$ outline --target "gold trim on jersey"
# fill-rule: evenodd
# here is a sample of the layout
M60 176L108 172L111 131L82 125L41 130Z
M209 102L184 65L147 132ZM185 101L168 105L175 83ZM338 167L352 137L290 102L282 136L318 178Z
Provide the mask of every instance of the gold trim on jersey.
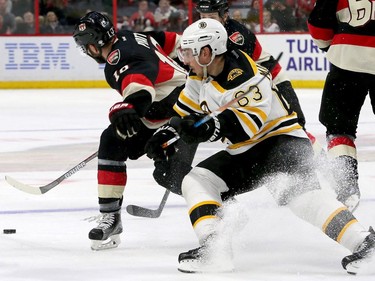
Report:
M189 76L190 79L195 80L202 81L203 79L204 78L194 75Z
M254 121L251 117L235 108L231 108L230 110L232 110L240 120L242 120L245 124L251 131L254 135L258 132L259 129L258 126L254 125L255 122Z
M242 51L243 50L239 50L240 52L244 54L247 59L250 63L251 66L254 72L254 74L255 76L258 72L258 68L255 62L247 53Z
M253 145L274 136L286 134L302 128L302 126L297 123L292 124L294 125L282 127L274 131L271 131L267 132L264 130L261 131L251 139L238 143L229 145L227 149L237 149L244 146ZM260 138L260 135L264 135L262 136Z
M179 96L178 101L178 102L174 104L173 109L181 116L185 116L190 114L190 112L183 109L179 106L178 107L178 103L180 103L185 106L193 109L198 112L202 111L201 110L200 106L195 101L191 99L185 94L184 90L182 90Z
M201 111L201 109L199 105L187 96L186 96L184 91L182 90L179 97L179 100L182 101L183 104L187 104L190 107L198 111Z
M222 87L217 81L212 80L211 82L210 80L210 82L215 89L219 91L217 92L223 93L227 91L227 90Z

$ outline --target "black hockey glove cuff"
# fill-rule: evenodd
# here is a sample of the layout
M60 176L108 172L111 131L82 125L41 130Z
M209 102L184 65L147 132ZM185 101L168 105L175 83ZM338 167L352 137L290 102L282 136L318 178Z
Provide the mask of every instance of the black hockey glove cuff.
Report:
M195 124L205 116L200 114L192 114L181 118L173 117L170 122L171 125L176 128L182 140L189 144L196 143L205 142L207 141L212 142L216 141L221 138L221 125L219 119L216 117L214 117L199 126L195 127Z
M167 142L175 138L179 138L177 131L171 125L167 124L158 129L154 134L148 141L145 146L145 151L148 157L156 161L164 161L175 154L175 143L172 143L164 147Z
M137 134L137 132L141 129L142 123L132 104L123 102L118 102L111 107L109 113L109 117L110 121L114 128L116 133L119 138L124 139L130 138Z

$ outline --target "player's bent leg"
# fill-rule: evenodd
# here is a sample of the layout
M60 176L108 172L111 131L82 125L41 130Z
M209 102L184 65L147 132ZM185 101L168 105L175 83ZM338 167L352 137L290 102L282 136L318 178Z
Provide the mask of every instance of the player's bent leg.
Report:
M178 259L179 263L178 271L188 273L211 272L227 272L233 270L231 243L224 242L217 233L217 225L220 220L220 213L218 212L222 205L220 193L228 190L226 183L210 171L204 168L196 167L184 178L182 185L182 192L189 209L189 214L192 225L200 243L200 247L180 254Z
M341 203L334 198L331 193L325 190L313 190L297 197L288 204L293 213L304 220L321 229L328 237L340 244L353 253L342 260L342 264L348 273L355 274L365 269L365 265L373 261L375 242L375 234L371 227L368 231L361 225L350 211Z

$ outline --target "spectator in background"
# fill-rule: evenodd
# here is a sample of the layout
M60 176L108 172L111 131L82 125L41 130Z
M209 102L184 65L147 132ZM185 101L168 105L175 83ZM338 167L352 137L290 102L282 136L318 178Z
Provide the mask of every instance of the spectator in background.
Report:
M182 33L188 25L188 19L185 13L186 12L182 10L178 10L175 12L171 13L171 16L170 14L167 28L167 31L179 33Z
M138 11L137 11L131 15L129 22L129 24L133 31L137 32L144 31L151 31L154 29L155 25L155 21L153 13L149 10L149 5L147 0L140 0L138 3Z
M292 6L288 4L286 0L269 0L265 5L266 9L268 9L271 13L272 17L279 26L281 32L291 31L295 30L296 25L296 21L294 15L294 10Z
M45 24L45 17L43 15L39 15L38 19L39 21L39 34L41 29L42 30L44 28Z
M129 24L129 17L125 15L123 16L118 16L117 21L117 29L120 30L131 30L131 28Z
M296 7L295 11L296 23L296 31L304 32L308 32L307 21L309 16L314 7L316 0L296 0Z
M252 0L251 5L250 3L250 8L247 15L247 22L250 27L251 32L255 32L255 26L259 24L259 16L260 12L259 7L259 0Z
M68 3L68 1L66 0L41 0L39 6L40 4L40 14L43 15L47 15L50 11L54 12L54 13L59 20L59 24L65 25L66 23L66 12L65 10Z
M24 13L23 17L23 21L20 23L18 23L16 29L14 33L17 34L35 34L35 28L34 15L32 12L28 11L29 12Z
M1 15L0 24L0 34L12 34L14 31L16 27L16 22L15 17L9 10L9 2L6 0L0 0L0 17Z
M30 11L33 12L34 10L34 1L32 0L12 0L12 8L11 10L14 15L19 16L24 16L25 13Z
M232 14L232 19L233 19L239 22L242 22L242 14L240 10L238 9L237 9L233 11Z
M264 10L263 13L263 32L268 33L280 32L280 28L277 23L273 22L272 19L272 15L270 11L266 10ZM257 33L261 32L260 24L259 24L255 26L255 32Z
M241 10L237 9L232 12L232 16L231 18L242 24L247 27L250 31L252 27L251 26L249 23L243 20Z
M49 11L46 16L44 25L41 29L41 33L46 34L61 34L65 33L65 29L64 28L60 23L54 11Z
M177 12L176 8L170 5L170 0L160 0L156 9L154 13L154 17L156 25L158 29L158 30L165 31L167 30L169 18L172 13Z

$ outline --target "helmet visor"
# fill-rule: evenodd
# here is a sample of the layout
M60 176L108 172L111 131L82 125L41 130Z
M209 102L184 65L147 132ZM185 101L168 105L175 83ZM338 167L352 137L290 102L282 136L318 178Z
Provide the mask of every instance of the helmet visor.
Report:
M185 49L179 48L178 48L177 52L179 60L185 64L187 64L191 62L194 58L193 50L190 48Z
M76 48L80 54L82 56L86 57L88 54L88 50L87 50L86 46L82 45L77 45Z

